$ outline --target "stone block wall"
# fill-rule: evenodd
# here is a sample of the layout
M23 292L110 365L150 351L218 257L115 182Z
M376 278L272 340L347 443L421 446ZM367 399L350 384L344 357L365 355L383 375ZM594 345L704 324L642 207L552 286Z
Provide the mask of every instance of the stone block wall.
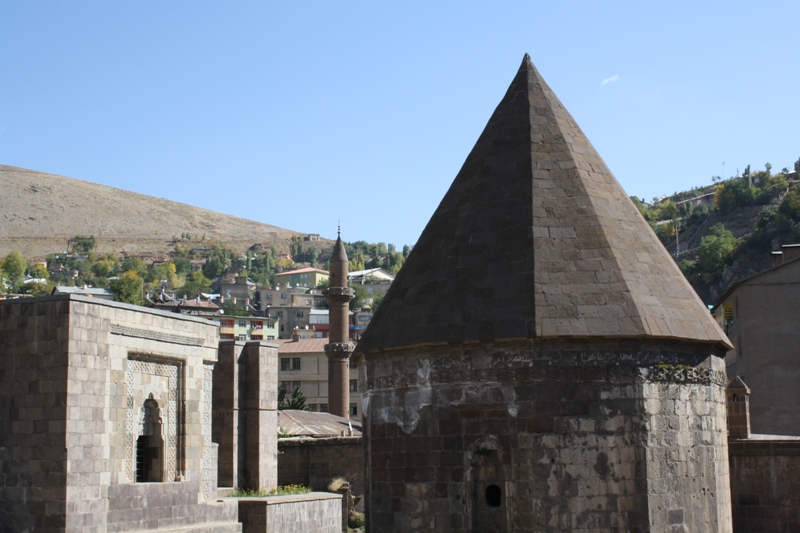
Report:
M616 532L731 531L723 362L703 347L668 343L657 345L628 341L608 341L587 346L578 343L523 341L423 348L369 354L360 362L367 480L367 523L370 531L415 531Z
M735 533L786 533L800 531L800 439L786 440L776 437L770 440L758 435L758 438L730 441L729 446L733 524Z
M310 493L305 495L283 496L260 498L238 498L240 520L243 526L243 533L293 532L314 533L342 533L342 495L327 493Z
M324 491L332 480L341 476L349 482L351 491L356 496L363 495L365 490L364 477L364 457L362 436L338 437L318 439L314 438L296 439L278 439L278 447L280 454L278 458L278 485L302 484L314 490Z
M214 398L212 432L215 440L219 445L218 481L220 486L251 488L271 488L277 486L277 410L278 364L277 345L261 341L224 341L220 343L219 362L213 372L213 392Z
M204 503L216 492L216 446L211 440L211 368L216 361L217 327L207 321L123 304L71 295L0 302L0 364L3 368L0 396L7 409L0 409L0 425L24 422L19 416L40 418L39 433L26 421L0 454L8 453L8 469L49 474L28 480L25 496L14 492L21 479L4 478L1 491L11 491L0 505L0 517L9 514L0 525L28 522L37 529L53 523L58 531L135 530L156 520L159 528L179 526L183 520L175 515L156 518L147 514L149 509L167 509L180 499L181 505L193 507L191 514L222 524L232 517L217 505ZM54 412L21 412L14 407L40 404L54 406ZM57 463L43 464L43 457L59 455ZM7 390L15 390L14 396L5 396ZM142 521L130 517L139 512ZM137 466L137 456L146 458Z
M67 421L67 388L69 368L69 301L59 300L16 305L11 301L0 302L0 531L33 531L52 532L64 530L67 501L67 455L64 444Z

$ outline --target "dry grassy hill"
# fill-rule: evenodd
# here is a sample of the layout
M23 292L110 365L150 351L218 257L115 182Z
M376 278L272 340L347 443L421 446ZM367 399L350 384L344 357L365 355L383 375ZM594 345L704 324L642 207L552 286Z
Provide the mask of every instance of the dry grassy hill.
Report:
M165 256L174 249L172 238L187 232L194 235L205 235L205 243L196 242L198 247L215 242L226 245L235 251L243 251L257 242L265 246L275 245L282 251L288 250L291 236L299 233L282 228L133 192L51 174L9 166L0 166L0 257L17 248L28 258L42 258L48 253L65 251L68 240L78 235L93 235L96 239L96 252L125 252L129 254L147 256Z

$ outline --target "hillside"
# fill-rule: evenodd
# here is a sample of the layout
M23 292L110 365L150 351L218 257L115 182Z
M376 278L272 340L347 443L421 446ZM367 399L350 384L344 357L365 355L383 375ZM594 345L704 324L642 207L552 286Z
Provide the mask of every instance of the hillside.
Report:
M122 252L143 256L165 256L174 249L173 237L188 233L194 236L205 236L204 244L218 242L238 253L257 243L267 246L273 245L282 251L288 251L291 237L299 232L133 192L51 174L9 166L0 165L0 189L2 193L0 204L0 258L16 248L29 258L43 258L47 253L65 251L69 239L78 235L95 236L97 252Z
M669 251L699 295L707 304L713 305L733 283L762 271L772 266L771 250L780 250L780 245L800 243L800 184L796 179L800 165L799 159L793 172L785 168L780 173L772 174L770 165L763 171L751 172L749 165L743 176L661 198L650 205L635 199L640 210L651 223L665 248Z

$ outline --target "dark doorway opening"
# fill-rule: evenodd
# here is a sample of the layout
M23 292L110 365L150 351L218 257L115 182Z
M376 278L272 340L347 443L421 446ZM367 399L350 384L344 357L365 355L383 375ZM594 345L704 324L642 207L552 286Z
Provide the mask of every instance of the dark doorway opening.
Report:
M136 445L136 482L150 482L150 472L149 472L151 463L149 441L149 437L143 435L138 437Z

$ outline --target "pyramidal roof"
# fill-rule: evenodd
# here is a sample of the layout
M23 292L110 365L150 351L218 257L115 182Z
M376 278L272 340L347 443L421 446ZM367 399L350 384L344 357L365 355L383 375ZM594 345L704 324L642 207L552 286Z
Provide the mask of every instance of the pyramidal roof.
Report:
M597 337L683 339L729 347L727 338L577 124L545 82L526 54L517 74L384 299L358 345L357 352L428 344L527 338Z

